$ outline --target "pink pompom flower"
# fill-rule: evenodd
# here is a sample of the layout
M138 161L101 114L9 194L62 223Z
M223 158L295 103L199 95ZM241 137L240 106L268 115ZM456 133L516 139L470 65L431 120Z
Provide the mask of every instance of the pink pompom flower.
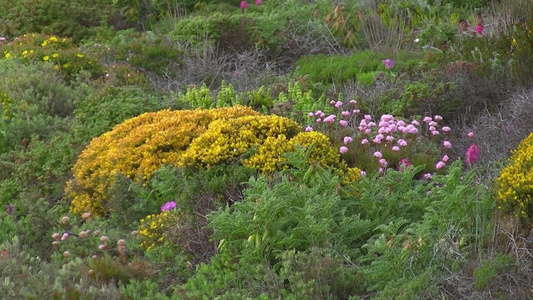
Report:
M348 153L348 148L346 146L342 146L339 148L339 152L342 154L346 153L347 151Z

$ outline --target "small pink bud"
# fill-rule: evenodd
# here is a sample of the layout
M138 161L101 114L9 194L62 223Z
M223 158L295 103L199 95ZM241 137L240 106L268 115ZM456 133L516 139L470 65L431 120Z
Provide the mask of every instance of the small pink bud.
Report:
M444 147L448 149L449 149L453 146L452 145L449 141L444 141L443 144Z
M307 132L313 131L313 128L311 126L307 126L305 129L306 133Z
M466 135L470 138L474 138L474 136L475 136L473 132L470 132Z
M439 169L441 169L445 167L445 163L441 161L440 161L436 164L436 168Z

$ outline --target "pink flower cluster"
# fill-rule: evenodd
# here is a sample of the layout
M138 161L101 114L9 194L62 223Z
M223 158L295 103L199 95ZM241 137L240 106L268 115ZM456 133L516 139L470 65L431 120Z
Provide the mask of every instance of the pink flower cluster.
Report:
M372 153L377 161L380 171L384 171L390 164L383 155L388 151L401 153L402 149L407 147L411 144L423 139L430 141L437 139L443 139L446 134L452 130L447 126L440 126L439 123L443 118L438 115L432 117L428 116L424 117L421 122L417 120L413 120L409 121L400 119L396 119L393 115L387 114L381 116L379 121L375 121L371 115L360 115L360 110L356 109L357 101L351 100L349 104L350 109L345 111L345 105L340 101L331 101L330 105L336 109L338 113L328 115L320 110L308 113L308 117L314 120L315 126L322 128L326 125L328 130L331 130L333 125L337 125L337 130L343 135L339 153L344 154L349 153L350 148L364 147L369 148L364 152ZM446 165L450 158L446 155L442 153L453 146L448 140L442 141L441 154L442 156L435 166L436 169L443 169ZM411 163L405 158L400 164L407 166ZM307 126L305 131L313 131L313 126ZM357 138L358 142L354 143Z

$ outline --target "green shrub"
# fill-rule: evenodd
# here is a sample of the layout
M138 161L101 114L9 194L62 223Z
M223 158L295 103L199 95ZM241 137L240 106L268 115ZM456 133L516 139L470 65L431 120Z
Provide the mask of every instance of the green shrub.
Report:
M35 0L25 0L14 3L12 1L2 0L0 6L4 8L3 17L0 21L0 36L13 37L32 32L65 36L71 37L78 41L86 38L94 32L93 28L108 23L112 22L112 19L118 20L118 11L111 5L111 1L105 0L80 0L73 2L66 3L60 0L43 1Z
M502 271L516 266L516 260L512 257L500 254L498 254L493 260L489 260L482 262L482 266L479 268L474 270L473 274L475 279L474 286L479 289L485 288L490 285L494 278Z

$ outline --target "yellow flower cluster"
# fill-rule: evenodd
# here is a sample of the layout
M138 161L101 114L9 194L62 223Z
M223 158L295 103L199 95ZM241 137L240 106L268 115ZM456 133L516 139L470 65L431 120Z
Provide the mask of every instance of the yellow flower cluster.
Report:
M249 116L233 119L216 121L209 125L209 129L195 140L191 144L184 155L184 159L189 166L209 167L224 162L229 162L238 160L255 147L261 147L267 138L276 138L281 135L291 137L297 134L302 129L297 123L287 118L281 117L274 115L267 116Z
M114 183L116 174L120 173L136 182L143 183L150 179L154 171L166 163L184 167L183 156L192 142L207 131L210 123L220 119L222 124L238 117L259 115L259 113L242 106L213 110L193 110L173 111L167 110L151 113L146 113L134 118L126 120L98 138L93 139L86 149L82 152L73 168L74 179L67 183L66 194L73 198L71 209L77 213L89 212L100 214L105 212L106 193Z
M149 215L143 219L140 220L139 228L138 232L141 240L140 246L147 251L148 251L159 245L163 243L165 239L165 230L167 229L168 225L175 221L176 216L172 215L170 212L166 211L161 213Z
M533 133L522 141L516 150L513 150L509 165L502 170L499 177L496 181L497 196L499 201L498 208L506 210L510 210L518 216L527 220L533 220Z
M0 44L0 51L3 55L0 58L20 58L24 63L41 62L49 62L53 63L56 70L62 72L67 75L67 79L71 78L77 74L80 70L86 70L90 72L94 75L104 75L102 67L95 59L87 58L79 52L78 47L72 43L72 41L66 38L60 38L56 36L51 36L32 33L34 34L26 34L9 43L4 44Z

